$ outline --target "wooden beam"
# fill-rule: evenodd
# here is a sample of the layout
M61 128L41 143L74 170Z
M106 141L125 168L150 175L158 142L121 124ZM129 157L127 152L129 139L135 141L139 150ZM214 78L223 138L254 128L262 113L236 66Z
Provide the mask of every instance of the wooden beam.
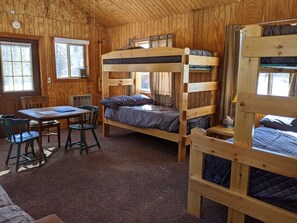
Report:
M138 132L153 136L171 141L178 143L179 143L179 134L175 133L168 132L157 129L145 128L140 128L122 123L114 121L110 119L104 118L104 123L115 126Z
M102 58L105 59L111 59L130 58L138 58L149 57L168 56L173 56L180 55L180 57L183 53L184 49L179 48L165 47L160 47L158 48L138 49L129 50L125 50L113 51L109 53L102 55Z
M205 157L203 153L199 151L191 149L190 153L189 170L189 179L191 183L191 178L192 176L196 176L197 178L202 179L204 171L204 157ZM188 200L187 209L188 213L189 213L197 217L201 217L201 212L202 198L201 194L194 190L193 189L189 183L188 188Z
M237 104L238 104L240 111L245 112L257 113L268 114L286 116L293 117L297 118L297 97L285 97L266 95L259 95L251 93L240 93L238 96ZM289 110L288 108L288 104L290 108Z
M211 106L207 106L191 109L184 111L186 114L186 116L187 120L197 117L203 116L205 115L214 114L216 111L216 105L209 105Z
M159 63L154 64L104 64L103 66L103 70L105 71L118 72L168 72L169 69L171 73L172 72L182 72L183 70L183 65L180 63Z
M268 171L289 177L297 178L297 157L292 157L253 147L246 146L238 144L235 144L218 139L213 138L196 134L192 134L192 149L205 153L216 156L236 162Z
M191 176L189 183L189 187L193 190L196 190L199 194L235 210L238 212L246 214L260 220L264 222L275 223L290 223L297 222L297 216L296 214L274 206L243 194L238 192L234 192L228 189L218 185L199 178L195 176Z
M219 89L218 88L218 83L217 81L213 81L211 82L206 82L192 83L188 83L184 85L184 92L190 93L197 92L210 91Z
M296 34L294 35L281 35L277 36L257 37L250 37L245 40L242 45L242 56L245 57L257 58L262 57L287 57L296 56L297 54L297 36Z
M257 90L257 85L259 62L259 58L245 58L241 57L239 64L239 71L237 83L237 92L246 92L255 93ZM235 126L234 143L240 143L244 145L252 145L252 138L253 134L254 124L255 115L250 113L241 112L237 105L236 109ZM248 190L249 179L250 173L250 167L246 165L237 163L238 162L232 162L231 166L230 189L243 194L247 194ZM243 38L243 42L250 37L256 37L262 35L262 28L258 26L249 26L244 29L243 30L242 34ZM245 218L244 214L235 210L228 209L228 222L243 223Z
M134 85L134 79L110 79L108 80L109 86L127 86Z
M220 61L218 57L201 56L194 55L190 55L189 58L189 64L192 65L210 66L219 66Z

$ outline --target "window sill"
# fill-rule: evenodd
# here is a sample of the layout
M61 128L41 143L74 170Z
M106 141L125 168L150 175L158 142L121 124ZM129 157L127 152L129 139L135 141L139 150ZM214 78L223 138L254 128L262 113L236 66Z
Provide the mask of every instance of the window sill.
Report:
M86 82L90 79L88 78L56 78L55 77L54 82Z
M141 94L145 95L149 97L151 96L151 92L149 91L145 91L141 90L140 93Z

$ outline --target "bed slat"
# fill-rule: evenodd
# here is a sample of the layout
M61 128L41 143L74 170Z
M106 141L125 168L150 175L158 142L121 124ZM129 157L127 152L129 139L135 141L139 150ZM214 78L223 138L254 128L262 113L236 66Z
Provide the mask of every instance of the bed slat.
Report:
M103 70L105 71L118 72L169 72L167 71L174 72L179 72L183 71L184 66L180 64L182 63L161 63L157 64L158 63L154 64L104 64L103 66Z
M296 43L297 35L281 35L279 36L256 37L251 37L246 39L243 43L242 52L243 57L250 57L254 58L263 57L278 57L282 56L283 57L287 56L288 57L297 55L297 47Z
M134 131L157 137L160 138L179 143L179 134L175 133L168 132L156 129L144 128L140 128L122 123L114 121L110 119L104 118L104 122L107 124L123 128Z
M189 55L189 64L191 65L208 66L219 66L220 61L218 57L201 56L193 55Z
M187 120L197 117L203 116L205 115L214 114L216 111L216 105L209 105L211 106L206 106L192 109L186 110L188 111L184 111L186 115Z
M256 218L264 222L271 223L292 223L297 221L297 215L280 208L274 206L258 200L238 192L234 192L221 186L215 184L199 178L195 176L190 176L189 188L196 191L200 194L210 199L226 206L241 213L243 213Z
M244 112L248 112L257 113L277 115L293 117L297 117L297 97L285 97L266 95L258 95L250 93L240 93L238 97L238 102L240 110ZM287 108L290 107L290 109Z
M101 57L104 59L110 59L129 58L150 57L165 56L169 56L182 55L184 51L188 48L184 49L168 47L161 47L159 48L137 49L129 50L112 51L112 52L105 54Z
M217 81L213 81L211 82L206 82L192 83L188 83L184 85L184 92L190 93L199 92L208 91L217 90L218 88L218 83Z
M110 79L108 80L109 86L127 86L134 85L134 79Z

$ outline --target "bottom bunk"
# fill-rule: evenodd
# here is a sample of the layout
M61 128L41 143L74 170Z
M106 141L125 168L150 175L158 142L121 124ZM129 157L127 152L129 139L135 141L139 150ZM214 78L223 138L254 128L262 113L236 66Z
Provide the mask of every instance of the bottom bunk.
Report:
M179 155L178 160L181 161L181 153L185 154L186 146L190 144L190 132L192 128L203 128L205 129L209 127L210 119L209 115L194 118L187 121L187 134L182 136L179 132L180 122L179 111L178 109L152 104L155 102L148 98L137 95L132 96L117 96L115 97L102 99L100 103L104 105L103 130L105 136L109 136L109 125L115 126L131 130L150 135L171 141L178 143L179 147Z
M251 168L248 195L255 198L285 209L292 211L297 213L297 179L283 176L270 172L256 168ZM297 133L284 131L265 127L260 127L254 130L254 137L253 146L265 150L288 156L297 157ZM210 155L206 155L205 160L204 179L222 186L230 188L231 161Z
M192 135L192 144L190 156L190 170L188 200L188 212L200 217L201 203L202 196L208 198L240 212L265 222L296 222L297 218L297 168L296 164L297 156L297 132L293 132L294 126L288 126L284 123L267 122L267 117L264 126L255 129L253 136L253 148L237 144L233 144L233 138L226 141L204 136L195 131ZM248 190L246 194L237 192L234 187L230 186L231 174L231 161L238 164L242 164L250 167Z

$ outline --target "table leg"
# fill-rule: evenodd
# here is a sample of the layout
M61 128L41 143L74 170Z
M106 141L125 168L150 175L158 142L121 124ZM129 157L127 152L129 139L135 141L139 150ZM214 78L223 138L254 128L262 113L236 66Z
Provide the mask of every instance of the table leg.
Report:
M42 144L42 121L39 120L38 123L38 127L39 137L38 144L39 152L38 156L39 162L39 166L43 165L42 164L43 149Z

